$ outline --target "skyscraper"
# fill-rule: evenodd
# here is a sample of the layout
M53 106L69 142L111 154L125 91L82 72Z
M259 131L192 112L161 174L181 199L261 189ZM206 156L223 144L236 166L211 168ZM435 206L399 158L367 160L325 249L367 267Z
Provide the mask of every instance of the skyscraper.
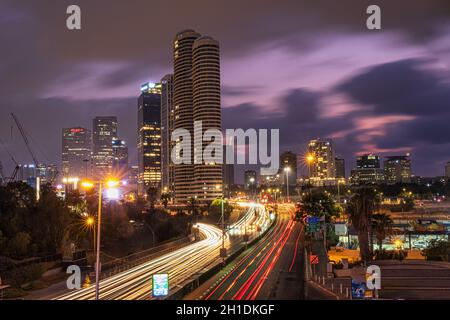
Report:
M447 163L445 167L445 177L450 178L450 161L448 162Z
M188 131L192 138L194 133L194 121L202 121L202 134L209 129L221 129L220 82L220 51L218 42L210 37L202 36L192 30L186 30L177 34L174 40L173 51L174 66L173 89L173 99L175 112L174 129L184 129ZM201 202L206 203L222 195L222 165L215 163L200 163L194 164L194 142L191 138L191 164L178 164L174 166L175 201L185 203L191 197L196 197ZM196 151L201 154L207 142L203 142L201 149Z
M345 171L345 160L341 158L335 158L336 176L336 178L341 179L345 179L346 176Z
M189 131L191 137L193 137L193 96L192 73L192 67L193 61L192 48L194 41L201 35L192 30L185 30L177 34L174 40L173 47L174 76L173 79L173 97L175 112L174 129L184 129ZM174 166L174 172L175 202L187 203L188 198L194 196L192 188L194 181L194 176L193 153L191 152L191 160L189 164L179 164ZM191 150L193 149L193 141L191 141Z
M350 179L352 184L360 185L363 184L379 184L384 182L384 170L380 168L380 156L373 154L364 154L356 158L356 169L351 170L351 177Z
M93 175L95 179L102 179L111 174L112 172L113 155L112 144L113 138L117 138L117 118L114 116L100 116L93 119L92 140L92 155Z
M71 128L64 128L62 131L62 177L68 178L69 177L85 178L90 175L91 147L91 132L87 129L80 127L75 127Z
M312 159L311 163L309 163L310 169L310 175L311 183L315 185L321 185L334 184L336 175L335 160L334 150L332 142L329 140L320 139L310 140L308 147L308 152Z
M138 193L143 195L150 186L160 189L161 185L161 84L147 83L141 86L141 94L138 99L138 165L139 169L138 178Z
M175 112L173 104L173 74L168 74L161 79L161 174L162 172L161 181L161 186L163 191L166 192L173 193L174 189L174 168L173 163L171 160L171 152L173 145L171 138L174 126L174 120Z
M404 183L410 183L412 174L411 167L411 161L408 154L404 156L390 156L385 158L384 165L385 179L387 184Z
M221 131L221 105L220 82L220 54L219 43L211 37L203 36L194 41L193 46L193 67L192 71L193 85L193 118L194 122L201 122L202 128L194 138L201 142L203 134L210 129L216 129ZM207 163L204 159L203 162L194 164L194 186L193 191L199 201L205 203L211 202L222 195L222 163ZM217 152L223 153L222 142L216 141L218 144ZM202 152L211 141L203 141L202 144Z
M280 162L279 177L283 177L280 182L285 185L286 183L286 174L285 169L289 170L287 176L287 180L288 178L289 185L295 185L297 180L297 156L293 153L290 151L285 151L287 152L283 152L280 156Z
M128 148L126 145L125 141L115 138L114 138L112 142L113 156L113 162L112 166L113 172L113 176L120 179L127 178L128 176Z

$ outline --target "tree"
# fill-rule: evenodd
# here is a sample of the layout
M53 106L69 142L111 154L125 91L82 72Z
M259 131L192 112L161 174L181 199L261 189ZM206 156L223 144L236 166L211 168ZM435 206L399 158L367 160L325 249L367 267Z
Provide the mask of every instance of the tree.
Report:
M302 198L302 205L303 209L308 215L313 216L319 216L317 217L325 216L325 221L330 222L333 217L339 216L340 210L332 198L328 193L320 192L317 191L315 192L305 194Z
M218 199L213 200L209 207L209 214L213 221L216 221L221 220L222 212L222 199L220 198L216 198ZM224 213L224 221L228 220L233 210L232 206L225 198L223 203Z
M161 202L163 205L165 209L167 209L169 201L170 201L171 197L169 193L162 193L160 198Z
M438 240L435 239L431 240L427 248L423 250L423 255L426 256L427 260L449 261L450 247L450 242L446 240Z
M152 186L147 189L147 199L150 205L151 212L152 211L154 211L155 205L157 198L158 189L156 187L152 187Z
M372 229L373 231L374 229L377 240L378 249L381 251L382 249L382 244L383 240L387 237L388 234L390 234L393 222L389 215L382 213L377 213L372 215L371 219L372 225Z
M195 197L192 197L188 198L188 213L194 217L198 215L198 211L197 200Z
M347 210L349 215L349 220L358 233L358 238L360 249L361 261L366 262L370 260L371 256L369 240L370 223L372 214L378 209L379 201L379 197L373 188L364 186L357 189L351 198L347 206Z

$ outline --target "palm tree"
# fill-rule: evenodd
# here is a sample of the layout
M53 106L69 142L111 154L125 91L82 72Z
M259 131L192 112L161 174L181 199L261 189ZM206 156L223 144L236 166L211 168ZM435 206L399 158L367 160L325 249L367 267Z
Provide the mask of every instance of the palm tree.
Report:
M378 248L381 252L382 248L382 243L383 241L391 231L393 221L390 217L389 215L382 213L372 214L372 228L375 232Z
M358 233L358 238L361 258L363 262L368 262L371 256L369 241L369 236L371 216L378 207L379 201L379 197L372 187L361 187L353 194L347 206L347 210L349 215L349 220Z
M189 214L191 214L195 219L198 213L197 202L197 201L196 197L191 197L189 198L188 199L188 210Z
M155 210L154 209L157 197L158 189L155 187L149 187L147 190L147 199L149 202L151 211Z
M162 205L163 203L164 208L167 209L168 204L171 198L170 194L168 193L165 193L161 194L161 200L160 198Z

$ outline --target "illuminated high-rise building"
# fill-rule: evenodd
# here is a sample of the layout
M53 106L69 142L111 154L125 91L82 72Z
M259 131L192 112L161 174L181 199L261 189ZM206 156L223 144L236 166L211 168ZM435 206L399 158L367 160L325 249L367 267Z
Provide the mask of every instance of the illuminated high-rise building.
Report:
M125 141L120 139L114 138L112 142L113 156L113 176L120 179L128 178L128 169L129 171L128 162L128 148L126 145Z
M94 179L102 179L112 174L113 156L112 142L114 138L117 138L117 118L114 116L99 116L93 119L92 140L92 166Z
M345 171L345 159L336 157L335 160L336 174L336 178L339 179L345 179L346 176Z
M384 182L384 170L380 168L380 156L373 154L365 154L357 157L356 162L356 169L351 170L351 175L350 180L352 184L360 185L369 184L379 184Z
M174 118L174 129L183 129L188 131L193 139L191 139L191 164L178 164L174 166L174 194L176 202L186 203L190 197L197 197L199 202L207 203L222 195L222 164L201 162L194 165L194 121L201 121L202 125L202 133L209 129L216 129L221 130L220 79L220 51L218 42L210 37L203 36L192 30L185 30L176 35L173 46L174 71L173 82L173 101L175 113ZM201 150L197 150L197 154L202 153L207 142L203 142ZM222 152L221 145L218 152Z
M450 178L450 161L448 162L447 163L445 167L445 177Z
M318 139L314 139L309 142L308 147L308 153L312 158L312 160L309 164L310 168L310 179L312 184L316 185L320 185L335 184L336 171L334 150L332 142L330 140Z
M163 192L173 193L174 189L174 166L171 160L171 152L173 145L171 138L174 126L174 122L175 112L173 102L173 74L168 74L161 79L161 175L161 185Z
M193 64L192 68L193 90L193 118L194 122L201 123L203 129L194 134L194 138L198 141L202 141L203 136L207 130L215 129L221 132L221 105L220 82L220 52L219 43L211 37L203 36L194 41L193 46ZM223 195L222 164L204 161L199 164L194 162L194 180L193 191L199 202L208 203ZM223 154L223 147L221 141L215 141L216 147L216 151ZM211 143L210 141L203 141L201 153Z
M404 156L390 156L385 158L384 165L385 180L387 184L406 183L410 183L412 175L411 166L411 161L408 154Z
M90 175L91 149L91 134L90 130L80 127L74 127L72 128L64 128L62 132L62 171L61 176L66 178L70 177L85 178Z
M141 94L138 99L138 165L139 169L138 178L138 193L144 195L149 187L155 187L160 189L161 185L161 84L146 83L141 86Z

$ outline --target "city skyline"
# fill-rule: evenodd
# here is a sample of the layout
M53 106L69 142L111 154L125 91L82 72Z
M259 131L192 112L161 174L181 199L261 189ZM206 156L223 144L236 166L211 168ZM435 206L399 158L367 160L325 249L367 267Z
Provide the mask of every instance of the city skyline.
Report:
M128 36L105 41L102 48L84 45L93 39L101 38L106 25L121 34L134 35L142 26L134 17L127 26L116 26L106 21L109 14L101 16L97 5L83 4L83 8L91 14L83 30L75 34L59 28L46 30L60 19L55 10L31 11L36 5L7 2L2 3L1 18L11 27L0 30L0 37L7 46L17 37L33 33L32 22L38 18L39 31L45 30L50 38L58 39L49 52L50 43L44 42L42 48L31 45L19 57L8 50L1 52L0 58L11 66L22 65L14 70L14 76L3 73L1 109L6 114L15 111L36 141L46 155L50 163L60 163L60 131L62 127L88 126L90 120L98 115L115 115L121 125L121 138L128 142L130 163L137 164L136 129L136 114L133 110L139 85L147 81L159 82L163 75L171 72L171 40L175 33L186 28L191 28L220 40L222 55L222 86L223 128L281 128L281 151L292 150L298 154L304 152L307 141L316 137L333 138L338 157L346 159L346 172L354 168L354 155L373 152L383 156L410 153L413 160L413 170L417 175L428 176L442 175L444 166L450 159L449 139L445 124L448 118L449 87L445 73L450 61L448 48L449 26L445 22L445 2L412 6L410 12L402 12L401 23L395 23L401 12L386 5L391 14L383 20L390 28L386 31L371 33L355 18L350 18L335 4L326 4L327 10L321 10L315 5L306 5L308 9L327 19L328 23L319 28L318 22L300 22L302 14L293 3L282 4L276 12L268 2L259 4L260 13L249 22L245 18L254 3L246 3L232 25L221 20L213 21L199 17L198 21L181 21L171 25L157 36L153 35L151 44L142 44L140 37ZM1 116L0 136L20 163L32 163L15 129L11 140L10 120ZM269 34L252 27L236 34L237 29L251 22L261 23L261 13L279 22ZM140 5L115 5L111 12L122 10L128 12L127 17L139 16L145 4ZM407 17L422 10L428 12L409 23ZM6 171L12 171L13 165L6 157L1 158ZM364 9L362 4L348 9L353 14ZM395 93L389 90L393 85L390 80L402 89ZM182 15L184 7L180 5L173 15ZM248 167L236 168L237 178ZM22 64L30 53L37 58ZM255 115L250 118L238 116L245 113ZM213 6L205 5L204 10L212 10ZM330 12L337 12L336 17L330 17ZM42 21L48 21L48 26L41 25ZM35 114L30 108L41 110ZM194 6L187 11L196 11Z

